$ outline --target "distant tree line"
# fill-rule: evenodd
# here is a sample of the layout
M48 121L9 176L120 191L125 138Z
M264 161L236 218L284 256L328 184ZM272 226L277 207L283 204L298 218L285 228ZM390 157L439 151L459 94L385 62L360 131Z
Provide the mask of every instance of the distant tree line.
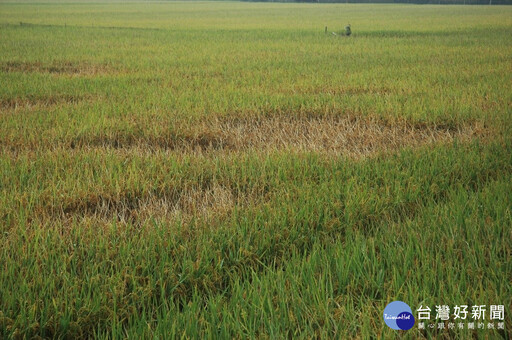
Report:
M261 2L291 2L314 3L399 3L422 4L445 4L478 5L512 5L512 0L242 0L240 1Z

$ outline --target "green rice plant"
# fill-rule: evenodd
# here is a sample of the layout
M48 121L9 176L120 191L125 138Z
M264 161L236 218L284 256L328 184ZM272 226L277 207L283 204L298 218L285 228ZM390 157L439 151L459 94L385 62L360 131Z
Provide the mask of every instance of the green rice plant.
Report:
M1 2L0 11L0 338L437 338L510 338L512 206L511 73L510 54L512 17L508 6L444 6L239 3L235 2L19 3ZM398 332L386 327L381 313L392 300L406 301L414 310L421 305L505 305L504 329L418 329ZM353 27L350 38L324 34L324 27L340 31L349 21Z

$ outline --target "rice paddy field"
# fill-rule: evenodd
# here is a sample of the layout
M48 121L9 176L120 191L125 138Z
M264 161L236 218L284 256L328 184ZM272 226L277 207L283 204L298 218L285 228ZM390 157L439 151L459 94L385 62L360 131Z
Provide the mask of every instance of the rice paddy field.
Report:
M78 2L60 3L0 2L0 338L130 338L256 338L261 339L304 338L511 338L512 324L512 6L467 6L344 4L297 4L218 2ZM448 328L392 330L383 322L383 308L393 300L405 301L415 312L420 306L455 305L488 305L505 305L502 328ZM349 22L353 28L351 37L331 34L341 32Z

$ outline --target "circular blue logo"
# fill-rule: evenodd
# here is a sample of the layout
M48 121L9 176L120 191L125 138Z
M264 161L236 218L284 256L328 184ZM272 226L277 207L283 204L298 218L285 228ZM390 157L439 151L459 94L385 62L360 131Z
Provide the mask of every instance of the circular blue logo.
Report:
M401 301L393 301L386 306L383 314L384 320L387 326L395 330L408 330L412 328L415 324L415 320L410 307L405 303Z

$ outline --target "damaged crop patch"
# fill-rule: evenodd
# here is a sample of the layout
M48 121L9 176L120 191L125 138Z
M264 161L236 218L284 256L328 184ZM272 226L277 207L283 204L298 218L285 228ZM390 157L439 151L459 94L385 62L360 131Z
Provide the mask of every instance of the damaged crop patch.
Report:
M33 62L13 61L10 61L0 64L0 71L7 73L17 72L26 73L46 73L58 75L87 76L92 76L102 74L108 74L114 71L109 65L103 64L95 64L87 62L69 62L71 61L44 63L37 61Z
M188 221L192 218L207 220L227 215L236 206L247 204L248 198L241 194L236 195L229 187L214 183L205 187L198 186L187 188L176 188L176 190L160 194L125 194L120 196L92 195L67 202L63 202L59 207L53 207L40 215L40 217L59 218L65 221L75 220L79 222L88 221L95 223L102 222L106 225L114 220L121 223L128 223L136 226L140 226L151 220L168 221Z
M255 116L239 117L215 117L208 120L204 119L194 123L186 122L175 122L171 130L156 121L131 127L119 127L91 129L74 136L70 134L64 138L42 139L28 143L21 140L5 141L4 146L17 151L30 150L65 149L77 151L91 149L114 150L118 152L141 153L141 154L172 151L182 154L203 154L224 152L231 153L258 152L266 153L275 151L296 152L310 152L334 156L342 155L354 158L359 158L382 152L393 152L405 147L415 147L437 143L447 143L457 140L463 142L476 138L485 138L489 136L490 129L479 122L446 125L412 122L405 120L388 120L377 117L347 114L342 116L289 116L277 115L262 117Z
M118 149L122 150L131 149L139 149L151 152L160 150L201 151L221 150L232 147L227 144L230 139L211 131L185 131L186 127L183 131L172 133L164 133L156 135L147 135L142 132L134 133L129 133L122 131L107 131L94 135L83 135L75 137L70 141L69 146L72 149L89 148L95 148Z
M220 118L199 121L195 124L177 123L172 130L159 130L150 126L134 130L103 129L96 132L92 131L67 139L56 141L52 147L75 149L111 149L147 153L163 151L176 151L182 153L235 152L269 152L276 151L309 152L331 155L343 155L356 158L380 152L391 152L406 147L415 147L436 143L447 143L457 140L464 142L477 137L484 138L489 135L489 129L480 123L461 123L457 125L439 125L428 123L419 123L402 120L389 121L383 118L355 115L310 117L277 115L268 117ZM46 148L50 145L40 145L35 148L42 147Z
M0 111L11 111L9 112L20 110L31 110L39 108L46 108L58 105L71 105L76 104L86 99L85 96L76 95L56 94L52 95L37 97L13 98L0 99Z
M394 151L404 147L415 147L427 144L449 142L456 140L466 141L472 138L484 135L487 130L478 124L462 124L458 126L445 126L422 123L414 123L403 120L389 121L382 118L350 115L342 116L320 117L281 116L250 118L217 119L199 124L189 134L188 139L182 141L181 147L195 148L199 145L204 150L206 145L212 148L240 151L259 150L265 151L280 150L324 153L332 155L345 155L353 157L367 156L374 153Z
M323 94L334 95L348 95L352 96L357 95L384 95L392 93L392 89L387 87L365 86L314 86L297 86L282 88L278 91L281 93L287 95L319 95Z

